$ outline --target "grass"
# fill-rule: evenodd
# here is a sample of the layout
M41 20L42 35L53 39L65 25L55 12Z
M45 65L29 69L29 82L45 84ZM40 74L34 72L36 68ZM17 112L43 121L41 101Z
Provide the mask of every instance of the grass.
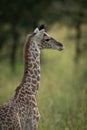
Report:
M52 50L46 50L42 52L41 59L41 82L37 97L38 105L41 115L41 117L39 125L39 130L86 130L87 128L87 83L86 79L87 75L85 71L84 72L84 67L80 66L79 65L79 70L74 63L74 44L71 44L75 41L71 40L71 41L66 38L67 34L69 34L70 33L68 29L64 27L58 27L60 26L55 24L55 25L49 32L52 36L64 43L65 47L65 50L60 52ZM23 65L17 65L17 70L13 75L12 73L9 66L5 63L1 63L0 68L0 104L1 104L8 100L14 93L14 91L16 87L20 82L22 77L23 69ZM74 30L71 30L71 34L74 35ZM59 30L56 29L59 28Z

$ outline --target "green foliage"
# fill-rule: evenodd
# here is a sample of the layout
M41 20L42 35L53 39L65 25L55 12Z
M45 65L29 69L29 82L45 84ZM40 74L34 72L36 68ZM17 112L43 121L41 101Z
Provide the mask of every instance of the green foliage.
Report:
M0 59L4 59L2 58L1 57L6 57L8 54L8 57L13 68L13 70L16 62L16 55L18 47L18 42L20 45L20 39L24 33L24 32L28 32L29 33L31 29L36 27L37 25L41 23L45 23L49 25L49 26L56 22L57 22L63 25L72 26L76 29L76 45L75 49L76 53L76 60L78 59L79 55L79 54L84 53L81 51L80 44L81 44L80 41L82 32L81 27L83 23L87 23L87 4L86 0L63 0L21 0L14 1L8 0L1 0L0 3L0 30L1 28L0 34ZM6 53L2 53L4 52L3 50L4 48L8 48L8 44L10 45L9 49L7 49ZM9 39L11 39L10 44L8 42ZM86 47L87 49L87 46L85 46Z
M15 1L7 0L1 0L0 3L0 29L1 27L0 36L0 57L4 57L8 55L8 57L10 60L11 66L12 64L13 70L15 67L16 59L16 55L18 46L18 42L20 45L20 37L25 33L24 32L29 31L27 32L29 33L31 29L36 27L41 19L42 19L43 13L45 8L46 11L49 5L50 7L51 1L52 0L50 0L50 4L48 4L49 2L49 0L27 0L23 1L19 0ZM10 46L7 53L7 50L2 56L3 50L4 47L8 48L8 42L9 36L11 40L10 42ZM24 31L23 33L22 31L21 33L21 28ZM0 58L0 59L4 59L2 58ZM8 28L5 28L6 27Z
M76 0L78 1L74 0L69 1L71 0L61 0L57 1L59 0L54 0L53 3L54 4L51 4L50 10L47 11L51 14L52 14L53 18L49 17L53 20L59 21L63 24L65 24L69 26L74 26L74 27L76 26L78 22L83 23L87 23L87 16L86 18L87 12L87 4L86 0L82 1L84 0Z

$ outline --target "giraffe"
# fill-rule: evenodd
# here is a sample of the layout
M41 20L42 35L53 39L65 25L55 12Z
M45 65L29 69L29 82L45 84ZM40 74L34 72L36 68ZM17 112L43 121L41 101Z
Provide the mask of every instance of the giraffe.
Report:
M40 58L41 50L46 48L59 50L63 50L64 48L64 46L59 42L46 33L45 28L43 25L41 26L36 28L32 34L31 35L27 35L24 47L24 72L22 80L18 87L16 88L14 96L6 103L0 106L0 130L37 130L40 117L40 114L37 105L36 97L38 90L38 89L40 82Z

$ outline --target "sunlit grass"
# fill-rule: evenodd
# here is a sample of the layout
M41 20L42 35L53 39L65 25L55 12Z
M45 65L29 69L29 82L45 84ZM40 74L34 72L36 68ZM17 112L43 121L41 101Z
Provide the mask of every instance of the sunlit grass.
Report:
M45 50L42 52L41 59L41 82L37 97L38 105L41 114L41 118L39 126L39 130L86 130L87 128L87 124L86 120L87 114L87 102L86 104L87 98L87 84L86 80L87 74L85 73L83 75L83 69L85 71L84 66L83 68L81 63L80 70L79 72L74 62L74 48L75 48L74 44L71 43L75 42L71 40L67 38L66 38L70 31L70 30L64 27L60 27L60 26L55 24L55 26L53 26L52 30L49 31L49 35L50 34L58 40L62 42L65 46L65 50L61 51L61 52L53 50ZM15 88L17 87L21 80L23 72L23 65L19 64L17 64L15 73L13 73L7 63L1 63L0 66L0 104L4 103L6 101L11 97L14 95ZM74 36L74 32L72 28L71 32Z

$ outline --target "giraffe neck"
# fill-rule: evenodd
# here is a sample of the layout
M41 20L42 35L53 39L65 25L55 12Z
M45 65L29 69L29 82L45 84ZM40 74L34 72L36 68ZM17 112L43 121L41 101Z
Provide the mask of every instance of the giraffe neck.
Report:
M25 48L25 51L27 50L27 52L25 52L25 66L24 71L24 75L25 79L24 77L26 84L27 82L29 89L30 87L30 92L34 94L36 94L39 86L40 80L40 51L38 47L37 48L37 43L33 41L31 41L29 48Z
M28 38L28 42L26 42L24 50L24 65L25 63L24 68L24 74L21 84L20 83L19 87L17 87L15 96L18 97L16 96L21 95L22 98L26 96L28 97L30 95L34 95L36 96L40 82L40 52L39 48L36 47L36 43L30 39L30 43L29 44L29 40Z

